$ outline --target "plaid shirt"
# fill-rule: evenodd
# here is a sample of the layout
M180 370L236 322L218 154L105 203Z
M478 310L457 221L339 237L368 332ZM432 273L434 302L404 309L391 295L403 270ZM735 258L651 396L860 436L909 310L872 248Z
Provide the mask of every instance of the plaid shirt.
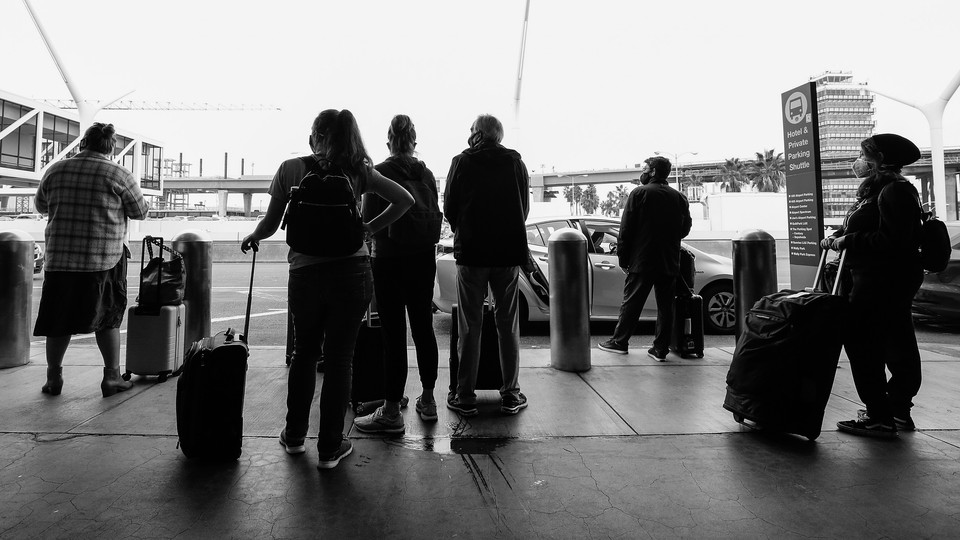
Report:
M132 173L102 154L84 150L72 158L62 160L50 166L40 182L35 201L37 210L48 215L48 222L45 229L46 251L45 268L51 271L92 272L107 270L114 267L123 257L127 228L127 218L140 220L146 218L148 207Z

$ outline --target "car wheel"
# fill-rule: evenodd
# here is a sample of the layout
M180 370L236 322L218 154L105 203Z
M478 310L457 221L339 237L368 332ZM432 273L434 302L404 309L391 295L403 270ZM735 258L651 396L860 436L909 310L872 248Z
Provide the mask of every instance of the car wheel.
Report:
M706 333L713 334L729 335L734 333L736 321L735 300L731 282L724 281L707 286L701 292L704 308L704 329Z

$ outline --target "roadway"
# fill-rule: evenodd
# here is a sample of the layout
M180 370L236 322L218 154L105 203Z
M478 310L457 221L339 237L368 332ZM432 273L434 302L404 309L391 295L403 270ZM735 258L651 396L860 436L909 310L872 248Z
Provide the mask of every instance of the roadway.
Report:
M287 296L286 284L288 267L286 263L258 263L255 274L249 338L251 345L284 347L286 342ZM218 332L230 327L242 330L250 275L250 265L238 263L215 263L213 267L213 283L211 303L212 332ZM530 325L521 332L521 349L550 349L549 323L536 323ZM941 328L917 325L917 334L919 342L930 343L957 344L960 328ZM644 354L649 345L654 325L651 321L639 324L636 335L631 342L632 354ZM449 314L435 313L434 325L440 349L449 349L451 322ZM138 281L140 261L128 265L128 305L134 305L139 292ZM609 337L613 330L613 322L590 324L592 346ZM734 336L709 336L705 336L705 348L735 347ZM42 276L34 279L31 320L35 322L41 293ZM74 343L94 345L93 335L75 336ZM31 342L35 351L43 348L44 338L36 337ZM126 324L125 320L121 330L125 341ZM408 337L408 345L412 347L413 343Z

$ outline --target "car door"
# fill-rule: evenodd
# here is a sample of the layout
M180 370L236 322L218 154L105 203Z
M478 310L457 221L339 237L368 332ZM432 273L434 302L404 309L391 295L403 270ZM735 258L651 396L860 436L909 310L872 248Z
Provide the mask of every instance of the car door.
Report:
M613 220L583 219L580 224L589 241L588 248L593 283L592 300L592 318L617 319L623 298L623 291L626 272L620 268L616 248L619 241L619 223ZM647 318L656 316L656 302L652 292L648 297L641 316Z
M526 229L527 233L528 246L534 259L537 263L547 280L549 278L548 245L550 236L559 229L571 227L570 221L562 220L555 220L537 223L528 224Z

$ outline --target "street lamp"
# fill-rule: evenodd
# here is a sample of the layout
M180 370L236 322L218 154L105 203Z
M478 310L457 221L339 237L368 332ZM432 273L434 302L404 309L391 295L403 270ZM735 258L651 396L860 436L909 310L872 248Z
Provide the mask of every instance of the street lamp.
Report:
M573 203L578 202L575 197L575 178L582 177L588 177L588 174L572 175L558 174L557 177L561 178L565 177L570 178L571 182L571 211L571 215L574 215L575 208L579 214L578 206Z
M654 151L655 155L659 155L663 154L674 157L675 170L677 175L677 190L682 193L682 188L681 184L682 174L681 175L682 170L680 164L680 158L686 155L696 156L699 152L683 152L679 154L675 154L670 152Z

